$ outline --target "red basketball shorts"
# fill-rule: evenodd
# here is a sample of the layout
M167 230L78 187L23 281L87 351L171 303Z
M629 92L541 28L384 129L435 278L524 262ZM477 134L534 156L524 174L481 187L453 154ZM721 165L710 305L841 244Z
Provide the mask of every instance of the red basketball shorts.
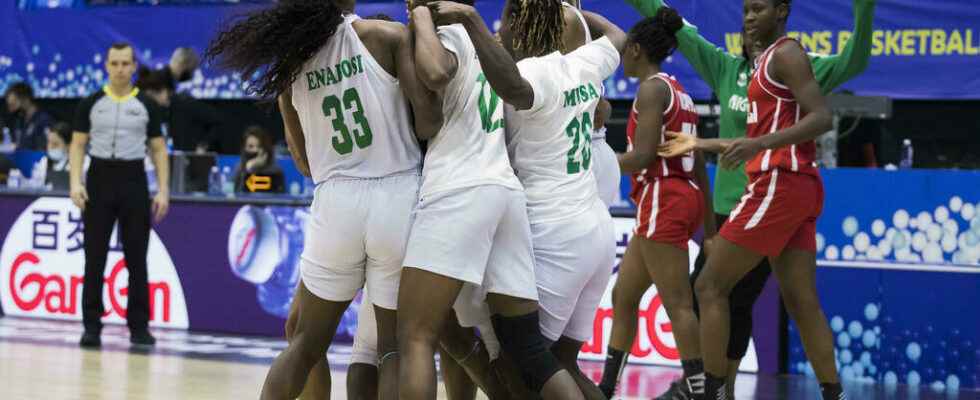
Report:
M701 191L694 183L686 179L678 178L660 178L652 181L645 182L633 190L633 201L637 204L636 225L634 234L656 242L675 246L684 250L688 250L688 243L702 224L705 210L705 202Z
M787 247L816 253L816 222L822 210L824 195L822 182L819 176L795 173L776 169L750 178L750 183L741 201L731 213L728 222L720 229L720 235L727 240L765 256L774 257L780 255Z

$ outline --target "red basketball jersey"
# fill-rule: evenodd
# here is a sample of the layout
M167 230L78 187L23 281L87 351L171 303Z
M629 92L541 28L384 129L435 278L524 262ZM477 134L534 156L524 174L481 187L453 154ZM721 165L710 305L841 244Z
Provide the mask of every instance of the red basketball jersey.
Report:
M662 144L667 139L663 133L667 131L678 132L697 136L697 125L699 118L693 101L678 81L665 73L660 73L649 79L660 79L667 83L670 89L670 97L668 105L663 115L663 129L659 132ZM655 179L665 177L677 177L693 181L694 156L692 151L686 154L671 158L659 157L645 169L633 174L633 185L634 191L645 182L651 182ZM632 150L638 122L638 114L643 111L637 109L634 101L627 127L628 145L630 150Z
M775 81L768 72L774 50L794 39L783 37L775 42L761 55L756 60L756 68L748 90L748 99L750 106L747 123L747 137L752 138L775 133L794 125L805 115L788 87ZM763 151L750 160L746 166L746 172L751 177L773 169L777 169L813 175L818 175L816 164L816 143L812 141Z

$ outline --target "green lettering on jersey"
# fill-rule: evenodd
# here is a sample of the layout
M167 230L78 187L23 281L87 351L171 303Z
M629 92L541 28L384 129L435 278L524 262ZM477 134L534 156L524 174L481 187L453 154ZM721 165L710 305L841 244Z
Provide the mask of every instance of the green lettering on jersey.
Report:
M364 73L362 55L359 55L343 60L330 68L320 68L306 73L308 85L310 91L342 82L345 79Z
M306 76L308 83L308 87L310 91L317 89L320 86L316 86L316 83L314 79L314 72L308 72L307 71Z
M477 79L481 86L478 104L483 129L489 134L503 128L503 118L494 120L494 115L497 109L500 105L500 98L489 85L483 73L480 73Z
M354 71L354 69L351 62L347 60L343 60L340 64L341 69L340 67L341 73L342 73L344 78L350 78L352 74Z
M332 69L324 69L320 71L326 72L325 73L326 77L326 85L332 85L337 83L340 81L336 75L334 73Z
M590 98L598 98L600 97L596 89L591 83L588 84L588 89Z
M575 91L565 91L564 94L564 107L574 106L577 105L577 100Z
M593 99L597 99L600 97L597 91L593 85L590 83L587 85L582 85L576 88L564 91L564 102L563 107L571 107L588 101Z

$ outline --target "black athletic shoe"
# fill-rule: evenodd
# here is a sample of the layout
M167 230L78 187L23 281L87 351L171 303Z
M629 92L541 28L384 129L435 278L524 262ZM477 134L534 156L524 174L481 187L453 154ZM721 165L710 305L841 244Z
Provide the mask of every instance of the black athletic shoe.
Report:
M705 374L705 392L703 396L705 400L729 400L727 394L726 379L722 377L716 377L709 374Z
M654 400L705 400L705 375L702 373L696 375L682 378L676 381L672 382L670 388L664 393Z
M85 331L82 336L79 343L81 347L86 348L99 348L101 345L101 339L99 333Z
M147 331L142 331L138 332L131 333L130 340L131 344L135 345L144 346L154 346L157 340Z
M692 399L691 393L687 389L683 378L672 382L670 388L665 392L659 396L653 400L688 400Z

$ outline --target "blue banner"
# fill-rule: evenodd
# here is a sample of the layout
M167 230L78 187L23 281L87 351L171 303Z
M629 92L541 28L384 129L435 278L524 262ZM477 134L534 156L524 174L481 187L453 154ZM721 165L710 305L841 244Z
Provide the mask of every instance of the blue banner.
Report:
M841 170L823 171L826 193L824 212L818 223L818 263L817 282L822 304L833 331L839 369L844 380L877 381L892 387L897 384L922 385L939 392L955 393L960 389L980 387L980 324L976 322L974 305L980 302L980 199L980 185L963 183L980 181L980 172L913 170L915 171ZM814 369L808 364L796 327L790 326L789 372L812 375Z
M208 5L172 6L109 6L22 10L12 5L0 9L0 26L4 27L0 44L0 91L13 82L29 80L41 97L77 97L91 92L104 82L103 53L111 42L128 41L137 46L139 60L145 65L163 67L175 47L190 46L201 52L213 36L220 22L255 5ZM843 86L862 95L880 95L906 99L980 99L980 10L971 0L952 0L941 2L925 2L914 0L877 0L871 62L867 72ZM789 28L808 50L823 53L837 53L853 28L852 0L825 0L818 2L794 2ZM740 1L721 2L714 0L676 0L670 2L710 41L727 50L738 49L742 14ZM184 89L201 98L240 98L246 95L239 76L205 66ZM597 11L627 30L641 18L635 10L622 0L582 0L584 8ZM678 77L696 99L709 100L712 92L679 54L669 59L664 69ZM403 1L363 2L356 9L361 16L383 13L401 21L407 17ZM637 83L624 78L621 71L607 82L607 96L618 99L632 99ZM497 28L503 1L498 0L477 1L477 7L491 27ZM78 2L60 1L47 4L68 5ZM24 2L36 7L40 2Z

